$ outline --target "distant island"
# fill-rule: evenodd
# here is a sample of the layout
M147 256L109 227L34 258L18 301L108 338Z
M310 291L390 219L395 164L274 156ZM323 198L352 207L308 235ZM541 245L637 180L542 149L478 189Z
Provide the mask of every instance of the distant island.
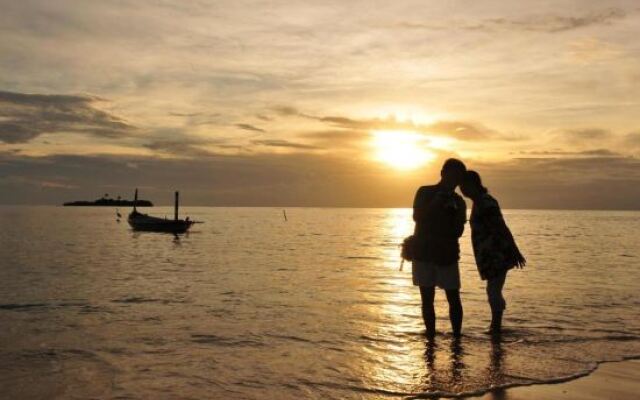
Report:
M110 198L108 194L106 194L103 197L94 201L81 201L65 202L62 206L99 206L114 207L119 206L124 207L126 206L133 207L134 205L134 201L132 200L121 199L119 195L116 199ZM135 205L138 207L153 207L153 203L148 200L136 200Z

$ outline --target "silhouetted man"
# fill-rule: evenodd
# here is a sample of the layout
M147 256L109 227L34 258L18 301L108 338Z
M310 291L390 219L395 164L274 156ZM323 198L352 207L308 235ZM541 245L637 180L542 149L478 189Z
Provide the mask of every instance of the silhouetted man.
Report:
M458 239L463 233L466 220L466 204L462 197L455 192L456 187L460 184L466 171L465 165L458 159L447 159L442 168L440 181L437 185L420 187L416 194L413 207L413 216L415 227L414 235L420 238L421 254L419 261L415 260L412 266L413 284L420 287L422 302L422 313L428 338L432 339L435 334L435 325L436 319L434 307L435 286L445 290L449 306L450 318L454 337L460 337L463 313L460 295L460 279L458 262L460 253Z

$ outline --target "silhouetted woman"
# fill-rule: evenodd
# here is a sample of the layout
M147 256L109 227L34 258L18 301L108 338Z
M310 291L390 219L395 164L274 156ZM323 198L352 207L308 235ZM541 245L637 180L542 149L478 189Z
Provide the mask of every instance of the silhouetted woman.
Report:
M489 194L487 189L483 185L480 177L477 172L469 170L465 174L460 188L464 196L470 198L473 202L470 221L472 241L475 259L481 279L487 280L486 290L492 314L490 334L500 334L502 318L506 303L502 295L502 291L508 270L514 267L522 268L527 262L520 252L511 233L504 220L497 200Z

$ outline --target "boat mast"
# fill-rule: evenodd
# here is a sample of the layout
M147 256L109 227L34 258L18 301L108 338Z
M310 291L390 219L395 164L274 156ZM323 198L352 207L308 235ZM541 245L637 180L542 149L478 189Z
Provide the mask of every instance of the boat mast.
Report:
M133 210L134 214L136 211L137 213L136 208L138 197L138 190L136 187L135 192L134 199Z
M178 218L179 198L179 193L177 190L175 193L175 197L174 214L174 218L177 222Z

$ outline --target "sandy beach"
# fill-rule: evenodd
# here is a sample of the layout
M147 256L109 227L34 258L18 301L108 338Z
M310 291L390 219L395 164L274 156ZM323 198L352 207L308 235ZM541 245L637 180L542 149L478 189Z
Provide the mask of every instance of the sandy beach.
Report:
M602 363L592 374L566 383L535 385L491 392L481 396L482 400L566 400L602 400L606 399L617 400L634 400L639 398L640 390L640 360L630 360L621 362Z

